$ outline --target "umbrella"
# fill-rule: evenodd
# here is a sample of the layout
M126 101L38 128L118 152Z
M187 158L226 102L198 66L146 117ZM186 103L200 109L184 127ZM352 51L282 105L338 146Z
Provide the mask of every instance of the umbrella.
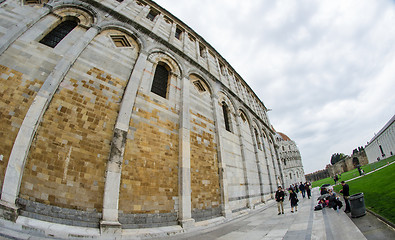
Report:
M324 194L318 197L317 200L319 200L329 197L330 195L331 194L328 193Z

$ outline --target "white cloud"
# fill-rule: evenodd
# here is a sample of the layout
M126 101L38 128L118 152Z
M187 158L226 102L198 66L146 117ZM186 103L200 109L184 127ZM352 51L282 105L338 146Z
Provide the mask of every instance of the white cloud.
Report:
M287 0L278 1L264 0L237 1L233 0L200 1L158 0L156 2L180 19L197 32L223 56L244 79L268 108L272 108L269 117L276 130L283 132L295 140L300 149L306 173L324 168L329 163L331 154L338 152L350 154L354 148L365 144L395 113L395 29L392 25L395 21L395 2L388 0L350 0L338 1L324 0L320 1L306 0L299 1Z

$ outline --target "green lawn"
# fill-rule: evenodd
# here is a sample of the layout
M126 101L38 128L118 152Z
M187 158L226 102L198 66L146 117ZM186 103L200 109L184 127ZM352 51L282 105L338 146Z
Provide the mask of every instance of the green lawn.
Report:
M391 162L395 161L395 156L393 156L386 159L379 161L363 166L362 167L366 174L367 173L383 166L390 162ZM343 173L341 175L338 182L339 184L341 181L345 181L356 177L360 175L359 174L357 169L353 169L353 170ZM318 187L322 185L323 184L334 184L334 180L332 178L328 177L328 178L323 179L312 183L312 187Z
M384 217L393 223L395 223L395 208L394 210L395 202L395 164L391 165L373 173L365 176L361 178L348 182L350 189L350 195L362 192L364 193L365 206L369 209ZM341 184L334 187L334 191L338 192L342 188Z

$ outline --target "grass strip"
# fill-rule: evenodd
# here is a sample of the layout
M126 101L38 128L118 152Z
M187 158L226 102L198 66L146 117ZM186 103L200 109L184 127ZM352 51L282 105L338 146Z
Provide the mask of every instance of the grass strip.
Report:
M366 208L384 217L390 221L390 222L395 223L395 208L394 210L395 202L395 163L389 166L370 174L358 179L348 182L350 189L350 195L363 192L364 194L364 199ZM338 192L342 188L341 184L334 187L334 191Z
M395 161L395 156L394 156L375 162L362 166L363 171L366 173L370 172L379 168L391 162ZM341 175L338 182L339 183L342 181L346 181L355 177L359 176L359 174L358 169L354 169L352 170L341 174ZM312 187L319 187L324 184L334 184L334 180L330 177L316 181L312 183Z

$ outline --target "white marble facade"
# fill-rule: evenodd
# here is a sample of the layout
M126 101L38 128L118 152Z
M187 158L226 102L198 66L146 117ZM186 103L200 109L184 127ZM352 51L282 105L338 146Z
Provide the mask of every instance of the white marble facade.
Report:
M284 178L284 187L288 188L292 184L303 182L304 183L306 181L300 152L295 142L291 140L288 136L282 133L277 132L275 136L277 143L279 147L279 156L282 167Z
M395 114L385 125L368 143L365 147L365 151L367 155L369 163L371 163L380 160L385 159L394 155L395 153Z

